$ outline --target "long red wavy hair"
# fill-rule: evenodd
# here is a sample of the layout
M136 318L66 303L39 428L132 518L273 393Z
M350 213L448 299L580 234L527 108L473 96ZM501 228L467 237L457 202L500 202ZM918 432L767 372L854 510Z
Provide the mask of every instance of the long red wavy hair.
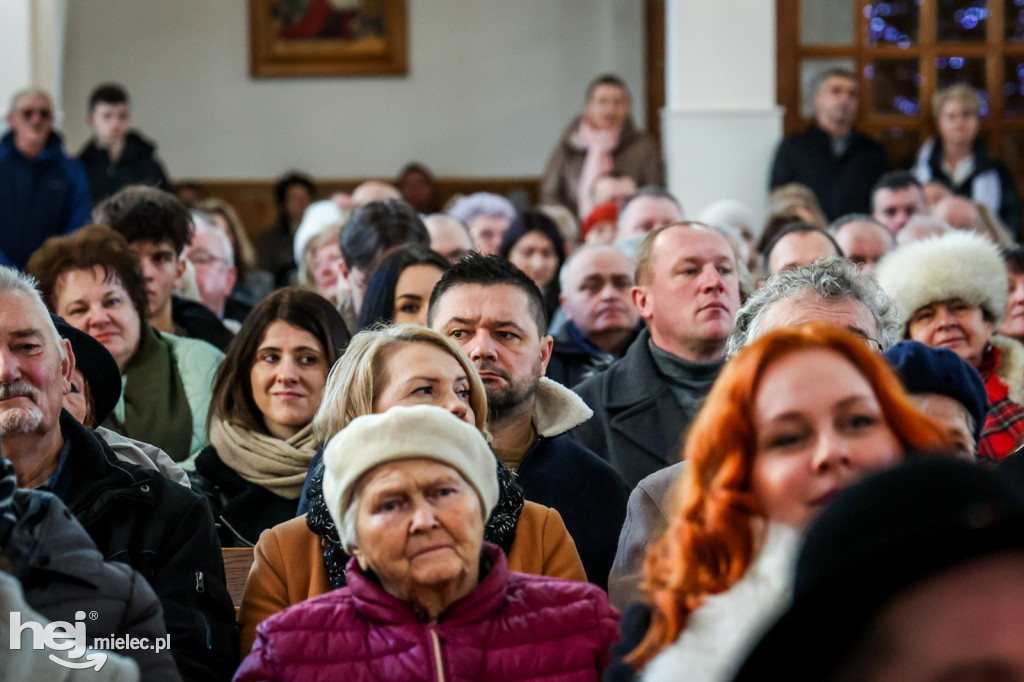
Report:
M870 349L861 337L827 323L815 322L771 332L750 344L726 364L689 432L683 454L688 466L669 494L670 524L662 537L650 547L645 558L643 587L652 598L654 613L647 635L626 660L640 667L678 637L690 615L707 596L727 590L745 574L762 538L756 533L754 520L765 516L760 501L750 490L756 438L753 422L754 402L764 372L781 357L804 350L825 349L838 353L859 369L873 388L887 422L906 450L936 451L949 450L953 444L945 428L916 409L885 360Z

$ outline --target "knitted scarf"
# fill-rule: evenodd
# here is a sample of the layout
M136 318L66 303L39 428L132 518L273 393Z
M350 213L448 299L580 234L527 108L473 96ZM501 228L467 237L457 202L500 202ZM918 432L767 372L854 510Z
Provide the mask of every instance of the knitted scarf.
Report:
M593 128L584 117L580 122L577 139L586 150L577 190L577 212L581 220L586 218L594 207L592 193L594 181L600 176L613 170L614 164L612 153L618 143L621 132L621 127L605 130Z
M342 547L337 529L327 509L322 486L324 469L321 464L315 473L307 492L309 508L307 515L307 527L323 539L323 560L332 588L337 589L346 585L345 567L350 557ZM515 532L524 504L523 490L514 482L512 471L497 461L497 474L499 485L499 500L484 528L484 540L498 546L508 555L515 538Z
M309 424L287 440L283 440L241 428L220 419L213 419L210 431L210 440L222 461L248 482L258 485L283 498L298 500L311 463L316 451L316 442L312 433L312 428Z

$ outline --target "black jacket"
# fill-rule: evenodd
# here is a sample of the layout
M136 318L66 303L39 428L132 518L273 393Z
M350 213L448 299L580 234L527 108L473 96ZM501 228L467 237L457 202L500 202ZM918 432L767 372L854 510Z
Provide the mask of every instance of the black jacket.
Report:
M171 189L167 176L162 165L155 156L156 145L133 131L129 131L126 137L123 151L120 158L115 162L111 161L108 151L97 146L94 137L80 151L78 158L85 168L90 182L92 204L96 204L112 195L125 186L136 184L150 185L166 190Z
M27 604L51 621L76 622L76 611L95 615L82 620L85 626L88 645L92 646L96 637L145 637L153 648L156 639L167 635L159 600L147 582L136 572L124 564L104 561L94 542L59 499L51 494L37 491L20 490L15 493L13 507L17 521L2 554L10 563L10 572L20 581ZM171 653L166 650L159 653L152 648L120 651L139 664L142 680L181 680Z
M618 539L625 517L629 488L613 468L594 454L565 435L552 437L541 436L521 460L514 481L521 487L527 500L556 509L561 516L575 544L589 581L607 590L607 583L617 548Z
M573 333L572 322L567 321L553 337L553 348L546 375L550 379L570 388L578 384L589 376L610 366L617 358L611 354L602 352L594 348L588 348L578 342ZM636 339L640 331L639 326L627 344L626 349Z
M238 644L233 604L225 586L223 561L208 504L201 496L162 477L158 472L119 461L107 444L63 410L59 425L71 449L56 489L69 477L65 502L108 561L122 561L138 571L148 581L161 600L174 659L185 680L229 680L238 664Z
M658 371L649 347L650 332L645 329L623 357L606 370L590 377L574 389L594 412L594 416L571 431L572 437L614 466L631 488L648 475L679 461L683 435L696 415L681 408L667 382Z
M198 302L177 296L172 296L172 319L175 326L180 327L183 332L182 336L202 340L213 345L223 352L227 349L234 336L223 324L216 314Z
M808 129L785 138L777 149L771 172L770 185L771 189L793 182L804 184L814 192L825 214L830 221L849 213L870 213L871 190L879 177L891 168L884 149L879 143L855 130L851 131L849 144L843 154L837 157L833 154L831 138L816 125L811 125Z
M295 517L299 499L291 500L278 496L262 486L246 481L234 470L223 462L212 445L208 445L197 455L195 472L189 476L193 490L206 497L212 509L222 547L254 547L262 531Z

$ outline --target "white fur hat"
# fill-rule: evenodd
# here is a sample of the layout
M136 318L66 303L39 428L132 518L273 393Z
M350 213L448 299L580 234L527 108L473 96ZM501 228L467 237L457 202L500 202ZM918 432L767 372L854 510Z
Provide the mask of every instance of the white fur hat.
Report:
M480 498L484 521L488 518L499 497L495 458L481 432L474 426L459 419L445 409L435 406L421 405L409 407L394 407L383 413L361 416L351 421L329 441L324 450L323 460L325 468L323 480L324 500L339 532L342 545L347 548L356 543L354 522L346 517L363 474L382 464L406 459L425 458L453 467L471 485Z
M971 304L980 306L997 328L1004 317L1008 296L1006 267L997 247L975 232L959 231L900 246L882 258L876 270L876 276L883 289L899 305L902 333L906 337L909 321L918 309L933 302L954 299L961 299Z

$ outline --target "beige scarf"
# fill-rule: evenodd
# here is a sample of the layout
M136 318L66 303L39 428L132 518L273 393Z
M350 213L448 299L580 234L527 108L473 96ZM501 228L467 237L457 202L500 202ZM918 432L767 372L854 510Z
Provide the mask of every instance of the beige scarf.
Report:
M281 497L288 499L297 499L300 495L311 462L315 454L317 444L312 433L312 428L309 424L287 440L283 440L237 427L219 419L214 419L210 431L210 440L221 460L248 482L261 486Z

